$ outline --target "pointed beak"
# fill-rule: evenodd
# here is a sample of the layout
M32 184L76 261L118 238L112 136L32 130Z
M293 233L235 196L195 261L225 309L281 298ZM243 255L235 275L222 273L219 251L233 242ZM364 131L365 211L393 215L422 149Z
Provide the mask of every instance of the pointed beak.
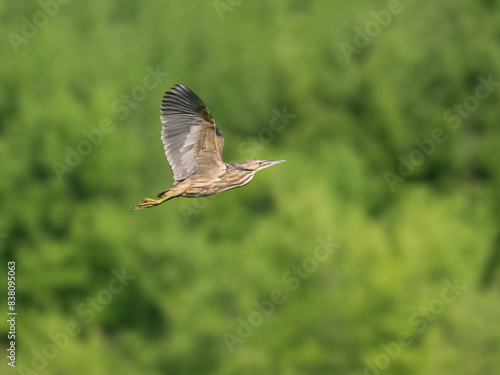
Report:
M275 161L267 160L265 162L264 160L259 169L259 170L270 167L271 166L281 163L285 162L287 160L279 160Z

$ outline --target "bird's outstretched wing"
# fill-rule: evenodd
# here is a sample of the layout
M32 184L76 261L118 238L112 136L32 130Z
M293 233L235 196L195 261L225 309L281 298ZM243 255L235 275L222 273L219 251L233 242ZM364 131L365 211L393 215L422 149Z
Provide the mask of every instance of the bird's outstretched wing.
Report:
M222 151L224 140L206 106L201 99L184 85L175 85L170 92L166 92L161 105L162 137L166 156L174 175L174 180L178 182L185 179L194 173L218 167L223 168Z

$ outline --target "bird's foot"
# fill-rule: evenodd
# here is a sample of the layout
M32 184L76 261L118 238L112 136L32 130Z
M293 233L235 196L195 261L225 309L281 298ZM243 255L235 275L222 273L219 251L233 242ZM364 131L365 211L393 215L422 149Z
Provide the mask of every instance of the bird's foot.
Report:
M146 198L141 201L134 207L133 206L133 210L138 210L155 206L161 203L163 203L159 200L152 199L148 198Z
M157 200L148 198L146 198L139 202L136 206L131 209L133 210L138 210L155 206L161 204L166 201L174 197L167 195Z

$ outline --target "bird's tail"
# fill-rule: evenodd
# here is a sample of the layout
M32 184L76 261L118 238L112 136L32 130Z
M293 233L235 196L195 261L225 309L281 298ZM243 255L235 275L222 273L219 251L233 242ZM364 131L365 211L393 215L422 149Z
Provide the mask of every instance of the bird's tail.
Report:
M163 191L158 194L157 195L158 198L162 198L166 196L170 190L172 188L168 188L170 189L167 189Z
M173 198L181 196L187 191L191 184L191 182L187 181L182 181L180 182L175 182L173 186L161 192L156 196L159 198L163 198L167 196L167 195Z

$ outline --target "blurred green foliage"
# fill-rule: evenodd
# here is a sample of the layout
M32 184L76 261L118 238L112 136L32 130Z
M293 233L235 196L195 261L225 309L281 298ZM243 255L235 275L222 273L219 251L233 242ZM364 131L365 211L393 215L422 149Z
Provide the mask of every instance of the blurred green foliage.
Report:
M38 2L1 2L0 139L2 213L0 220L2 270L12 258L17 262L17 368L9 369L5 355L0 358L1 369L21 374L467 374L497 375L500 370L500 297L500 240L498 229L500 207L499 94L495 85L486 100L474 99L481 78L500 82L500 1L401 1L399 13L387 15L388 1L317 1L277 0L272 2L228 1L97 1L57 3L45 0ZM154 209L130 212L133 204L170 186L171 176L160 139L159 106L163 93L176 83L186 84L205 101L226 139L225 160L232 163L254 156L264 159L288 159L287 163L259 172L249 186L201 200L176 199ZM328 257L311 266L319 238L340 244ZM447 139L426 154L415 142L431 139L436 128L444 131ZM274 305L269 316L260 315L257 306L268 300L275 289L283 292L285 301ZM276 131L270 125L277 111L296 115ZM308 264L295 290L285 276ZM242 321L256 320L247 337L237 336ZM452 297L445 281L467 286ZM403 158L414 169L405 176L397 172ZM5 321L0 336L2 352L9 346ZM112 280L123 272L134 277L121 285ZM347 57L340 44L355 46L357 52ZM70 337L64 330L73 321L79 331ZM359 30L372 34L361 48ZM225 344L226 333L238 338L233 346ZM388 172L399 178L391 187L387 181ZM410 344L395 343L407 332ZM0 289L6 300L6 282L4 277ZM151 80L151 71L162 72Z

